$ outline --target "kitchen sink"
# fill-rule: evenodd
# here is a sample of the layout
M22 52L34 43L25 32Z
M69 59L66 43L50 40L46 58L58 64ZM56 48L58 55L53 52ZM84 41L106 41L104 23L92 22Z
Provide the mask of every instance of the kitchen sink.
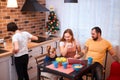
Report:
M7 52L9 51L1 49L0 50L0 54Z
M52 37L44 38L46 37L38 37L38 40L31 40L31 42L40 43L45 41L52 40Z

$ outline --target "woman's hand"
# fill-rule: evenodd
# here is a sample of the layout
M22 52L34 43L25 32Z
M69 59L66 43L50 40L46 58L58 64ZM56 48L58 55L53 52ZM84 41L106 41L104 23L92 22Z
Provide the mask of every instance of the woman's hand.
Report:
M72 43L66 43L66 47L68 48L72 48Z
M78 55L77 53L74 57L75 59L79 59L80 57L79 53Z

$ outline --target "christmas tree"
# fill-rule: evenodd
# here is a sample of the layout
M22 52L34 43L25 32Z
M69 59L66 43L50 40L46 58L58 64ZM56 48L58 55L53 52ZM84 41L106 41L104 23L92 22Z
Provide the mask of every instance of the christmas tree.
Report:
M59 20L58 20L56 15L54 11L50 11L48 18L47 24L46 25L46 29L48 33L50 33L55 34L59 29L58 25L59 27Z

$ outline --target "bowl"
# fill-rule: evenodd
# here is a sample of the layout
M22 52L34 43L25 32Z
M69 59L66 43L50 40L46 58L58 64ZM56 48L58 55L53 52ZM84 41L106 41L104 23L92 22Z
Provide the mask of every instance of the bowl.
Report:
M73 64L72 66L75 71L79 71L83 66L82 64Z

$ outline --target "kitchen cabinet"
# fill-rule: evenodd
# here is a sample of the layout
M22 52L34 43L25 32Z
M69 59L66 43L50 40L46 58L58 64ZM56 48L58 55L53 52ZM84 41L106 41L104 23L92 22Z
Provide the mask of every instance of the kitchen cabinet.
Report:
M54 44L56 49L57 54L59 55L60 54L59 45L59 40L56 40Z
M46 53L46 46L49 45L50 45L56 48L58 53L59 51L59 46L58 48L59 44L58 46L59 42L59 38L55 38L55 39L50 40L40 43L32 43L34 42L30 43L29 42L28 48L29 46L29 53L28 51L29 55L29 59L28 68L28 72L30 80L37 80L32 78L35 78L37 75L37 65L35 60L34 57L44 53ZM0 57L0 72L1 70L0 75L0 80L17 80L17 78L18 80L17 75L14 62L13 58L11 58L12 53L8 52L4 52L6 53L2 53L2 55L0 55L1 59ZM8 46L7 44L7 49L10 50L11 50L11 44L10 42Z
M30 80L34 79L36 77L37 73L37 65L35 60L34 57L39 55L43 53L42 50L43 52L42 47L43 46L39 46L29 49L29 59L28 68L28 72Z
M52 47L55 47L55 42L49 42L51 43L47 43L43 45L43 53L44 53L48 52L47 51L46 52L47 48L48 45Z
M16 70L14 61L14 57L12 55L10 58L10 75L11 79L9 80L17 80L18 79Z
M52 47L56 48L56 52L59 53L59 40L55 40L54 42L47 43L43 45L43 53L46 53L47 52L46 49L48 45L52 46Z
M11 80L10 77L11 79L10 72L11 71L9 67L10 67L10 57L2 57L4 58L0 58L0 80Z
M37 65L35 60L35 56L39 56L38 55L46 53L46 48L49 44L50 45L54 47L58 50L59 50L58 45L59 40L53 40L55 41L46 42L46 43L39 46L33 47L35 48L30 48L29 51L29 58L28 71L29 76L30 80L36 79L35 78L37 75Z
M6 56L8 57L4 57L0 58L0 72L1 70L0 75L0 80L17 80L17 75L16 71L15 66L14 64L11 56Z

